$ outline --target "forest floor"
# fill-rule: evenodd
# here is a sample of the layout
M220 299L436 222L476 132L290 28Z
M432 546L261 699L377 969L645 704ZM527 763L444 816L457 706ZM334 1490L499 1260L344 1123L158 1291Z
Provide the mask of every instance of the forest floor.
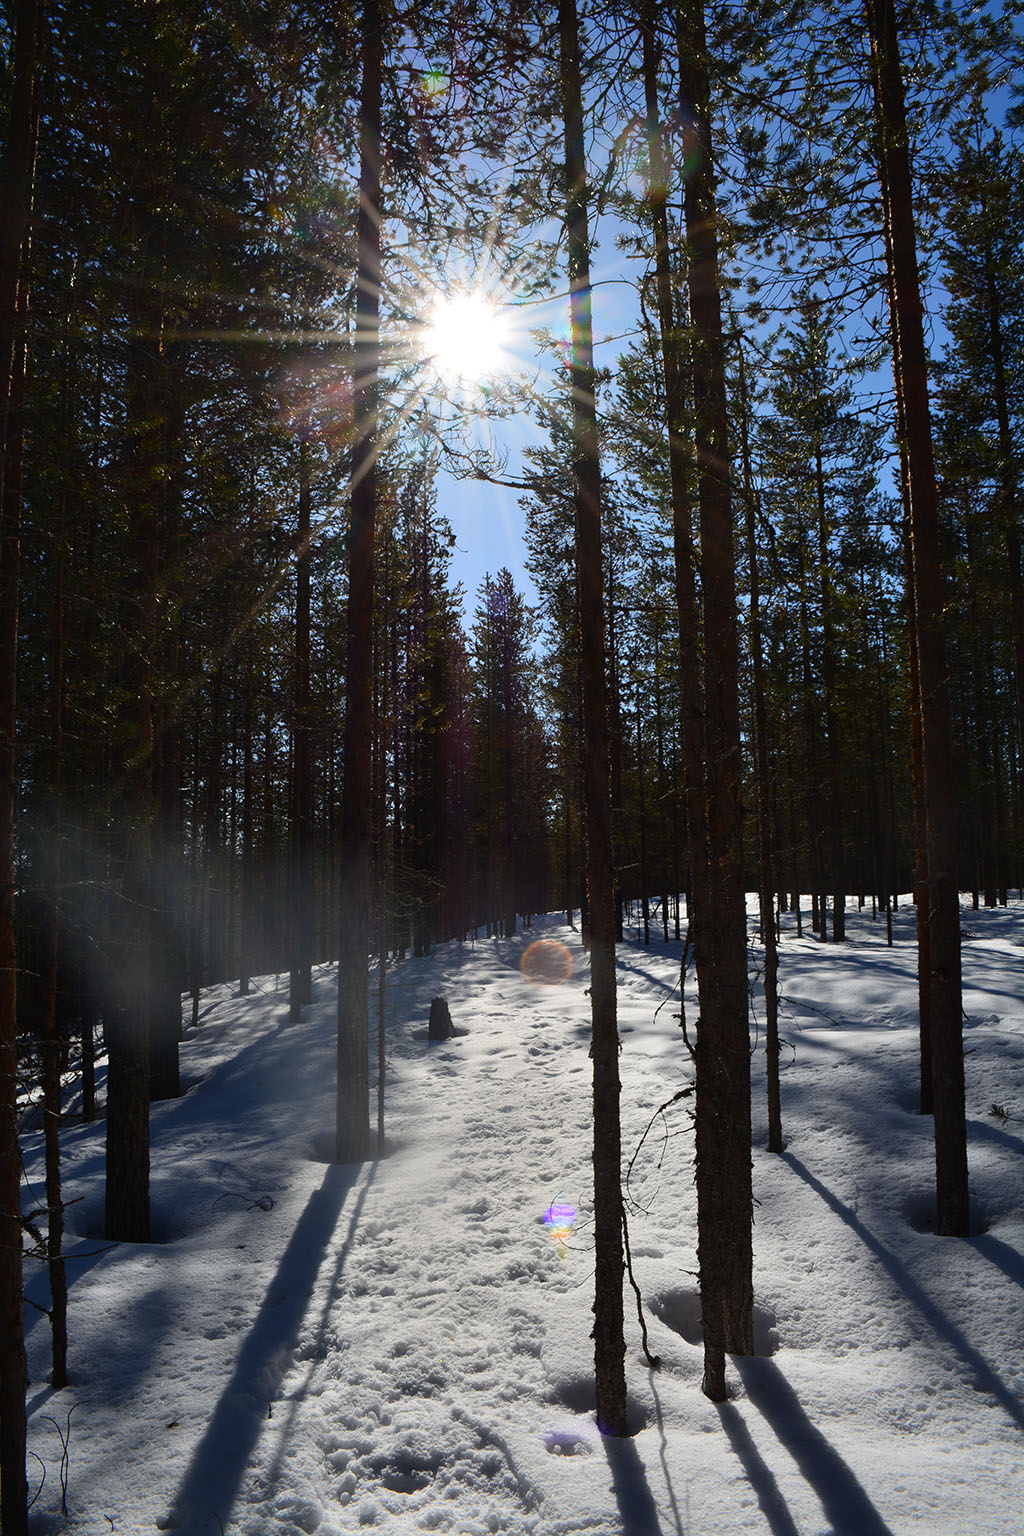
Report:
M763 1038L754 1036L757 1357L730 1360L727 1404L702 1397L690 1101L664 1106L693 1076L679 1028L679 942L623 943L618 964L624 1135L632 1252L659 1371L646 1366L635 1309L627 1291L627 1371L635 1436L604 1440L592 1419L589 972L577 932L549 918L513 939L449 945L389 973L386 1155L362 1166L332 1167L335 987L325 966L300 1024L287 1023L286 978L267 977L244 999L222 985L203 994L200 1024L183 1044L184 1097L153 1108L153 1244L103 1244L103 1127L68 1119L64 1139L70 1280L70 1388L49 1389L47 1320L29 1307L31 1469L34 1531L93 1536L172 1530L191 1536L332 1536L356 1530L559 1536L1010 1536L1024 1511L1024 1235L1020 1155L1024 1147L1024 906L963 912L968 1114L974 1228L970 1241L933 1235L931 1121L918 1115L914 914L901 909L891 950L881 921L853 912L844 946L795 938L786 918L781 954L784 1154L765 1153ZM537 938L566 946L575 974L560 986L526 979L519 962ZM447 996L459 1037L429 1045L425 1028L433 995ZM41 1147L26 1136L27 1204L42 1204ZM29 1298L47 1304L45 1271L29 1260Z

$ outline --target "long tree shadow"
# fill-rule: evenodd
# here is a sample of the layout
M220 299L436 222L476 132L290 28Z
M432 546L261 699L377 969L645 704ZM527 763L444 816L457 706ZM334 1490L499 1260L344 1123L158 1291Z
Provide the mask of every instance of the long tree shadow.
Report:
M278 1427L278 1447L272 1464L267 1473L268 1485L274 1487L280 1474L281 1466L288 1448L291 1428L300 1406L307 1396L310 1382L320 1361L325 1357L328 1326L339 1291L343 1274L372 1178L377 1166L375 1161L351 1212L349 1228L344 1241L337 1250L329 1280L321 1280L320 1290L324 1298L319 1318L312 1326L314 1342L309 1363L302 1379L290 1393L282 1427Z
M655 1501L648 1485L644 1468L633 1440L603 1436L602 1441L612 1475L614 1491L619 1510L622 1536L663 1536Z
M723 1427L737 1456L743 1466L773 1536L801 1536L771 1470L761 1456L743 1419L736 1407L728 1402L719 1405L718 1409Z
M970 1240L973 1248L997 1267L1017 1286L1024 1289L1024 1255L989 1233L984 1233Z
M659 994L666 998L670 998L678 994L679 985L677 976L666 978L651 973L649 965L644 964L644 956L633 956L627 951L618 954L616 962L618 973L634 976L640 979L651 993ZM664 959L666 952L663 944L655 956L656 959Z
M972 1141L985 1141L1018 1154L1024 1153L1024 1139L1009 1132L987 1120L968 1118L967 1125Z
M685 1536L683 1520L676 1495L668 1460L668 1442L665 1432L664 1419L661 1401L655 1381L655 1372L652 1368L649 1374L651 1388L655 1403L656 1420L659 1434L659 1457L661 1462L677 1536Z
M858 1217L807 1169L793 1154L785 1152L782 1157L792 1168L854 1232L877 1257L895 1282L941 1338L953 1348L974 1374L976 1387L991 1394L1017 1426L1024 1429L1024 1407L988 1362L968 1341L957 1327L915 1281L903 1263L882 1244L863 1224ZM988 1258L995 1258L993 1252L983 1246L984 1239L974 1239L975 1243Z
M183 1527L190 1533L225 1529L244 1473L264 1425L270 1416L273 1401L286 1369L288 1354L297 1339L322 1262L333 1237L346 1198L358 1179L364 1165L329 1165L321 1185L309 1198L238 1357L233 1374L223 1390L173 1502L164 1527ZM347 1254L369 1185L377 1168L373 1163L353 1212L343 1250Z
M766 1359L733 1357L753 1407L757 1408L794 1461L818 1498L832 1526L833 1536L893 1536L891 1531L844 1460L806 1414L794 1390L774 1362ZM741 1450L730 1434L747 1470L775 1536L792 1536L795 1526L767 1468L752 1445Z

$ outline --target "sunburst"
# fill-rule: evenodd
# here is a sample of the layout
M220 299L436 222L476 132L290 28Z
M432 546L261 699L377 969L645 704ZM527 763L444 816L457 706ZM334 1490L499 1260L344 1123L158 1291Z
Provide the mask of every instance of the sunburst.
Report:
M482 291L471 289L446 293L435 300L428 315L422 334L422 352L431 371L442 385L469 388L486 386L511 366L510 329L502 306Z

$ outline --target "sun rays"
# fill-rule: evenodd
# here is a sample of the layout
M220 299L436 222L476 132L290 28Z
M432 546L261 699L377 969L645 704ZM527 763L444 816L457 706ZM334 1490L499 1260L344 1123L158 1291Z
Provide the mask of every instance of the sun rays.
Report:
M432 306L422 337L425 362L442 384L484 388L498 375L509 370L514 360L511 352L508 319L501 306L483 293L470 289L438 297Z

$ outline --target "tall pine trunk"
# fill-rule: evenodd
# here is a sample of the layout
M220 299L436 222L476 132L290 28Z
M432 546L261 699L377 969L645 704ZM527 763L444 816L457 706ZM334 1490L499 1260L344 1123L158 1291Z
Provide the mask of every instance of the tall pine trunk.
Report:
M37 0L20 0L14 14L13 63L6 148L0 185L4 214L0 221L0 1526L7 1536L24 1536L27 1530L26 1407L27 1368L24 1343L20 1163L17 1110L16 955L14 923L14 839L16 704L15 686L19 611L22 434L21 399L24 389L28 300L27 272L38 113L36 87L40 53L41 11Z
M694 154L684 185L701 551L700 560L704 618L705 816L707 833L706 910L698 915L696 951L700 1007L696 1046L696 1175L705 1393L716 1402L726 1398L724 1353L751 1354L753 1347L751 1128L745 901L742 856L741 769L738 693L738 642L725 367L718 260L717 211L711 135L708 63L702 0L683 0L677 11L681 114L692 134Z
M154 809L156 817L155 864L149 938L151 958L149 1069L151 1101L178 1098L180 1091L181 997L185 982L186 958L181 917L181 894L185 884L184 838L181 791L180 726L164 708L156 712L155 741ZM169 660L168 675L175 675L175 659Z
M351 471L345 715L340 843L340 914L338 1011L336 1160L340 1163L364 1160L370 1153L369 1095L369 1017L370 887L372 836L372 687L375 524L377 495L377 441L381 256L380 205L380 143L382 42L379 0L364 0L361 17L360 170L357 239L358 248L353 416L355 437Z
M822 681L825 724L830 844L829 856L833 903L833 938L836 943L845 941L846 868L843 827L837 699L837 666L834 610L835 603L829 557L830 532L820 437L815 444L814 461L820 583L821 587ZM826 937L823 914L822 938Z
M680 329L675 311L667 209L667 199L671 170L669 156L658 114L657 65L654 42L655 21L653 0L645 0L640 12L651 180L648 197L653 235L657 302L666 403L673 539L674 586L679 647L679 679L685 816L690 869L688 914L694 939L699 929L699 913L707 908L706 878L707 862L703 785L704 739L699 670L696 663L700 650L692 524L693 511L690 491L691 455L685 435L688 398Z
M756 502L750 458L749 435L750 414L743 349L740 342L738 348L741 423L740 434L743 463L746 544L749 576L749 645L751 653L755 739L755 785L757 810L758 884L761 939L764 949L765 1040L769 1152L779 1153L783 1151L780 1085L780 1044L778 1014L778 951L774 903L774 884L768 730L764 680L764 663L756 525Z
M251 974L255 956L254 936L255 924L254 814L253 749L253 666L251 648L247 646L242 699L242 760L241 875L239 935L239 996L245 996L250 992Z
M904 577L906 592L910 765L914 834L914 896L918 957L919 1046L919 1110L922 1115L931 1115L933 1100L930 914L930 889L928 877L928 850L921 703L916 608L911 554L909 474L901 397L897 393L896 408L902 506L902 541Z
M311 623L310 578L311 503L309 442L304 438L299 442L299 488L296 550L295 649L293 684L293 769L291 847L292 883L290 953L289 1014L293 1022L301 1016L301 1008L312 1002L313 904L313 779L310 680L310 643Z
M970 1229L961 1011L962 1002L956 808L938 523L938 498L933 457L926 359L903 82L894 0L867 0L866 15L871 50L884 236L888 270L895 385L904 440L920 700L929 887L932 1088L935 1129L937 1223L940 1234L966 1236Z
M186 964L181 894L185 884L184 826L181 787L181 729L177 713L156 686L153 713L152 811L153 815L152 893L147 940L150 975L149 1093L152 1100L175 1099L180 1093L181 997L185 982ZM160 457L162 464L159 491L153 495L157 508L152 581L165 585L169 554L181 540L181 511L184 474L185 392L184 356L180 346L161 337L158 406L161 423ZM181 644L177 624L160 622L155 611L153 622L154 671L162 678L171 679L181 676Z
M145 1243L150 1239L150 1039L153 990L155 875L154 845L156 825L154 658L165 442L163 429L162 362L154 367L154 354L160 354L163 319L160 295L152 279L159 259L158 224L142 189L135 211L140 256L139 281L131 300L127 382L126 456L123 485L127 509L128 534L118 603L121 699L118 723L118 770L114 814L109 921L106 936L107 985L104 1001L104 1030L108 1056L106 1131L106 1236L113 1241Z
M582 95L576 0L558 0L560 68L565 135L566 231L571 318L572 456L578 590L587 884L590 933L594 1141L595 1257L594 1342L598 1425L604 1433L619 1436L627 1434L623 1300L624 1263L621 1176L620 1094L615 965L615 902L611 812L610 752L602 566L601 492L592 339L587 176L584 151Z
M60 897L63 875L61 842L63 834L62 804L64 703L64 638L66 615L65 551L66 491L61 491L56 532L50 692L49 786L51 805L47 831L50 843L45 866L50 896L45 905L44 949L41 969L44 1129L47 1236L46 1246L51 1296L50 1312L52 1369L51 1382L55 1390L67 1386L67 1277L63 1253L64 1213L61 1173L61 1056L66 1053L67 1038L58 1030L58 966L62 935Z

